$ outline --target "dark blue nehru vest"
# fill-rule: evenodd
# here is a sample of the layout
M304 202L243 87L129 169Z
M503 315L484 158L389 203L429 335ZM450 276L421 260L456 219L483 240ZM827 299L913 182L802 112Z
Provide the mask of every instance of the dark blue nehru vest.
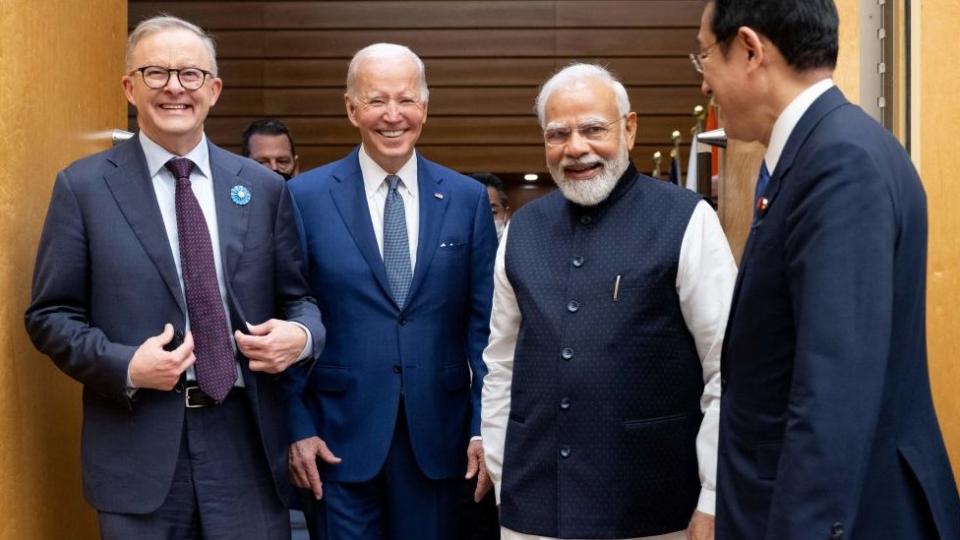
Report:
M695 442L702 417L698 404L703 390L702 369L693 341L682 316L675 282L682 238L699 197L694 193L642 175L631 165L607 200L593 208L573 205L558 191L527 205L512 218L506 250L506 273L514 289L522 317L515 355L503 474L501 525L518 532L559 538L623 538L654 535L685 529L695 507L700 489Z

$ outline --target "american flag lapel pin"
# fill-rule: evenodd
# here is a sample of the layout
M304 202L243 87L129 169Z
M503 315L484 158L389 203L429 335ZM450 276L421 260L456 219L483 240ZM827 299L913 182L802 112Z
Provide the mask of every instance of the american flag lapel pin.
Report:
M439 200L443 200L444 198L444 197L443 193L439 192L435 192L434 195L435 198Z

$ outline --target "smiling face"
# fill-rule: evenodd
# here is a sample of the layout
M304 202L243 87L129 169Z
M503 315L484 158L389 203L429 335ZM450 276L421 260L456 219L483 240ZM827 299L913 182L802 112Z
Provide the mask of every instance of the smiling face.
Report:
M394 173L411 157L427 116L427 104L422 102L417 66L411 58L370 58L363 61L358 70L355 86L345 96L346 109L351 123L359 129L364 149L371 158L387 172Z
M203 132L203 125L210 108L218 101L223 82L218 78L207 78L202 87L194 91L188 91L181 86L176 73L172 73L166 85L160 89L151 89L144 82L139 71L122 77L122 85L128 101L137 108L138 125L141 131L152 140L176 155L185 155L200 142ZM147 66L175 69L194 67L209 71L212 63L208 52L199 36L185 29L168 29L151 34L141 39L134 50L131 58L134 69Z
M556 90L546 102L544 118L546 129L561 129L569 131L569 138L561 144L545 143L547 165L555 182L568 199L578 204L592 206L606 199L629 164L629 151L633 146L636 130L636 114L631 112L621 120L615 93L606 82L595 79L587 79L569 87ZM590 126L605 126L607 130L603 136L588 138L581 132Z

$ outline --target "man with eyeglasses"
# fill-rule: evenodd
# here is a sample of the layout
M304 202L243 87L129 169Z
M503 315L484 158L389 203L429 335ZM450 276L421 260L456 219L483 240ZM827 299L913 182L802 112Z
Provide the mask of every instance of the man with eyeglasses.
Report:
M379 42L357 51L347 69L345 103L347 117L359 132L360 144L345 157L299 176L289 183L300 216L310 278L328 328L327 346L311 374L297 373L289 395L292 479L313 502L305 511L322 540L450 540L455 538L458 505L464 478L478 477L474 498L479 501L489 489L479 440L480 392L486 369L481 356L488 337L493 265L497 240L486 192L480 183L426 159L414 149L426 121L429 95L423 62L409 47Z
M57 176L38 252L31 303L26 314L26 326L36 347L83 386L83 481L85 498L98 510L102 538L290 539L289 517L284 508L289 492L278 374L301 360L308 362L322 349L324 332L316 302L309 296L290 197L283 181L253 161L226 152L207 140L202 125L221 92L213 42L200 28L184 20L163 16L142 21L130 34L122 86L128 101L137 108L138 136L115 147L72 164Z
M702 91L720 104L729 137L765 144L766 151L756 185L754 218L743 256L723 352L723 388L718 471L717 539L960 539L960 501L932 402L925 343L927 219L925 193L911 160L894 136L843 96L832 80L839 49L837 9L832 0L717 0L706 3L697 37L702 51L692 56L703 77Z
M535 105L544 134L546 163L559 190L517 210L501 240L495 266L491 338L483 356L489 371L484 381L482 434L489 473L495 482L504 540L653 538L665 540L712 539L717 431L720 393L719 355L737 268L717 217L708 203L692 192L640 174L629 158L638 125L624 86L604 67L573 63L543 84Z

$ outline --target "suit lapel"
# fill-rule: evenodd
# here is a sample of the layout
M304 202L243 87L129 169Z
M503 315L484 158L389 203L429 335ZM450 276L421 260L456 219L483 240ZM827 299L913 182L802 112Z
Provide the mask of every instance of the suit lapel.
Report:
M234 186L242 186L252 193L251 204L257 204L252 198L256 196L250 183L239 176L242 166L235 160L229 160L220 148L210 143L209 150L214 199L216 211L222 263L225 278L234 275L237 263L242 254L249 221L249 206L232 203L231 192Z
M134 137L118 146L113 154L108 158L117 168L105 176L105 180L121 211L149 257L157 268L162 278L183 314L187 313L185 302L170 245L166 232L163 219L151 181L145 158L138 138Z
M768 200L765 212L769 212L781 191L784 179L792 169L798 153L821 120L833 110L848 103L840 90L836 87L832 87L814 101L791 132L776 168L772 173L770 184L763 194ZM763 225L761 221L752 225L743 254L733 294L733 299L725 336L729 336L737 310L740 291L743 281L748 273L753 259L754 237L757 229ZM724 340L724 351L728 340Z
M384 265L376 239L371 219L358 158L359 146L342 162L344 163L332 174L337 183L330 191L335 205L361 254L369 265L376 280L388 298L393 299Z
M419 212L419 234L416 265L408 296L408 305L410 305L423 281L438 247L443 221L452 194L442 186L442 177L438 175L434 177L431 173L431 166L417 153Z

